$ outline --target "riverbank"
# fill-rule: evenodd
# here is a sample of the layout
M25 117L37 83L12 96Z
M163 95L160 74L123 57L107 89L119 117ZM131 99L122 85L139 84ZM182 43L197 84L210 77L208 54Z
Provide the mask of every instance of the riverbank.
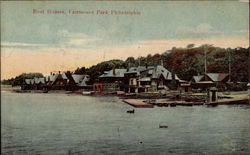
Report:
M13 87L10 85L1 85L1 90L4 91L9 91L17 93L51 93L60 94L75 95L100 96L118 96L126 102L126 103L135 107L147 107L160 106L158 107L167 106L174 106L178 105L185 106L202 105L207 104L207 93L178 93L178 91L169 91L169 92L165 94L157 93L146 93L132 94L128 94L124 92L123 93L119 92L110 94L96 94L92 91L77 90L77 91L55 90L46 91L42 90L21 90L21 87ZM227 91L225 92L218 92L218 100L215 102L213 102L213 105L228 104L249 104L250 98L249 92L247 91L230 91L232 92ZM138 106L137 102L144 103L139 105Z
M1 91L20 91L21 89L21 87L19 86L12 87L11 85L1 85Z

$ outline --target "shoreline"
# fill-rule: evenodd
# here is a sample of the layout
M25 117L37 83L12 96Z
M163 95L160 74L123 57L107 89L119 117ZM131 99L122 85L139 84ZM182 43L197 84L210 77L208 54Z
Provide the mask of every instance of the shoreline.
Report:
M122 100L127 102L124 102L134 107L146 107L157 106L161 107L168 106L173 106L180 105L185 106L202 105L215 106L219 105L246 104L250 104L250 96L248 91L237 91L227 92L229 91L222 92L218 92L218 97L220 97L221 98L214 102L210 103L204 100L200 99L206 97L206 93L192 93L186 94L181 93L177 95L180 98L176 98L175 95L171 94L171 92L168 93L163 96L162 94L158 93L153 93L149 95L153 94L157 96L143 96L146 94L141 93L130 96L129 94L122 94L122 95L118 93L106 94L101 93L99 94L92 91L79 90L75 91L57 90L51 90L47 91L43 90L21 90L21 87L13 87L9 85L1 85L1 91L6 91L16 93L32 93L37 94L35 93L57 94L76 95L87 96L91 96L95 97L102 96L116 96L120 98ZM136 103L141 101L141 100L145 100L142 106L141 102L139 106ZM195 97L200 96L201 98L198 97L198 100L193 97L197 96ZM131 99L132 103L128 103ZM147 104L146 101L151 101ZM192 98L191 100L187 98Z
M176 91L169 91L169 92L165 94L153 92L149 93L140 93L132 95L131 96L137 95L144 96L152 95L156 96L165 95L169 95L176 94L186 96L205 96L208 94L206 93L180 93ZM19 86L12 87L11 85L1 85L1 91L9 91L18 93L22 92L33 93L42 93L46 92L45 90L21 90L21 87ZM218 96L231 97L237 97L250 96L250 92L248 91L226 91L222 92L218 92ZM93 93L93 91L86 90L82 89L74 91L60 90L52 90L46 91L49 93L53 93L68 94L73 94L90 95L88 94L84 94L81 92L89 92ZM124 94L119 94L120 91L113 93L94 93L94 95L99 96L120 96ZM130 96L129 94L128 97Z

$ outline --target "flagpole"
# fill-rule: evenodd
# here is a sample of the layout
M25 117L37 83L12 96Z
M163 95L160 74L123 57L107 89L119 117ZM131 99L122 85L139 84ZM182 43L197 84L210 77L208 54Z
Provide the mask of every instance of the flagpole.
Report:
M204 50L205 56L205 60L204 65L205 69L204 67L205 73L206 76L207 72L207 47L206 46Z
M229 61L229 66L228 64L229 70L228 68L229 72L229 82L231 82L231 56L230 49L228 49Z

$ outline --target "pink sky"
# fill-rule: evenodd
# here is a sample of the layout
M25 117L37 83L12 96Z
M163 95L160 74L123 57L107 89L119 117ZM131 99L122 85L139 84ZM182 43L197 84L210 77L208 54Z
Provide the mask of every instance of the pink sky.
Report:
M125 60L127 57L132 56L134 57L143 56L150 54L162 53L167 50L172 49L172 47L186 47L187 44L193 43L197 45L206 44L214 44L212 45L225 48L248 47L249 45L249 39L232 39L218 38L216 39L192 40L160 40L144 41L135 43L131 45L126 46L122 46L102 48L98 48L89 50L85 49L67 48L40 48L36 49L14 48L1 48L1 80L10 78L18 75L25 72L39 72L45 75L53 71L64 71L69 70L73 71L78 67L88 67L92 65L96 64L105 60L118 59Z

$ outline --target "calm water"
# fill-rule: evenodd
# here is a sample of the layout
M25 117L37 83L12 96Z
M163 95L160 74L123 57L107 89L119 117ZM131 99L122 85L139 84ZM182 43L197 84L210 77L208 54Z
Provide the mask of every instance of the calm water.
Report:
M117 97L95 97L75 95L53 94L20 94L8 92L2 92L1 101L1 132L2 144L1 146L2 154L40 154L46 155L55 154L85 154L89 155L94 154L146 154L150 155L155 154L249 154L250 150L250 107L247 105L221 106L210 108L204 106L182 107L184 106L170 107L160 107L135 109L135 114L127 114L126 111L132 109L132 107L124 103ZM158 124L169 125L168 129L160 129Z

